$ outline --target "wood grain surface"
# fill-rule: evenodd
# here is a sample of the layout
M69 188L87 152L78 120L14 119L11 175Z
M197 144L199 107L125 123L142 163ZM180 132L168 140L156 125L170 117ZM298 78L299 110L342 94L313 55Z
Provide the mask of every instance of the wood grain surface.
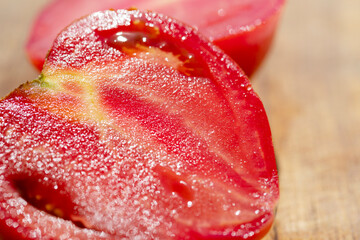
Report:
M253 78L254 87L262 99L267 111L272 129L280 174L281 196L273 229L265 239L270 240L360 240L360 1L356 0L288 0L274 44L273 49L260 70ZM38 74L29 63L23 48L33 19L42 7L46 4L47 0L0 0L0 98L22 83L36 78Z

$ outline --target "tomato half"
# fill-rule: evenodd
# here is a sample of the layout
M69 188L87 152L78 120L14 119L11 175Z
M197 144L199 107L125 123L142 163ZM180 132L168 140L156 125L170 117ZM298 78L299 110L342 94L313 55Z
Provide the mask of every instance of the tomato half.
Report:
M42 69L45 57L59 31L69 24L75 19L95 11L111 9L126 9L132 7L159 12L180 20L196 28L233 58L249 76L255 72L266 55L270 47L276 28L281 8L284 4L284 0L178 0L170 0L166 1L158 0L154 1L140 0L125 1L113 0L54 0L46 7L42 11L35 22L26 47L29 56L34 65L40 70Z
M111 10L92 14L75 22L60 33L48 55L40 78L22 85L0 102L0 232L5 239L258 239L265 235L271 226L278 197L278 178L269 125L262 103L252 89L247 77L230 58L191 28L173 19L154 13L137 11Z

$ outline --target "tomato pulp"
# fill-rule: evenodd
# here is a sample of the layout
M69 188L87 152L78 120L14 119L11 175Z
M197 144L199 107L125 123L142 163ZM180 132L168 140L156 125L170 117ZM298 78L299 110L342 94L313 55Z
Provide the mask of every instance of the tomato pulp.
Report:
M150 12L117 10L98 12L75 22L60 33L48 55L40 78L22 85L0 102L0 215L0 233L6 239L233 239L259 239L267 233L274 219L274 211L278 198L278 178L270 130L264 107L244 74L233 60L187 25L165 16Z
M26 47L29 56L33 64L40 70L42 69L45 57L59 31L75 19L95 11L111 9L126 9L132 7L159 12L180 20L196 28L204 35L231 56L249 76L253 74L265 57L271 45L275 32L281 9L285 0L213 0L209 1L201 0L172 0L164 1L158 0L154 1L140 0L127 1L111 0L54 0L46 7L42 11L35 22Z

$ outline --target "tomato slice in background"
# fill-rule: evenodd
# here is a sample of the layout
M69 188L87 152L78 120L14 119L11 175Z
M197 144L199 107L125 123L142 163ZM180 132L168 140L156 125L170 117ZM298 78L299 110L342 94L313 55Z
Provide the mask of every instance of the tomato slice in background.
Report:
M212 0L208 1L202 0L170 0L166 1L158 0L153 1L143 0L122 1L118 0L54 0L43 9L34 23L26 48L29 56L32 62L40 71L43 67L44 59L56 36L65 26L69 24L75 19L95 11L111 9L126 9L132 7L159 12L180 20L196 28L204 35L221 48L236 61L249 77L256 71L256 70L265 57L271 45L279 18L280 12L285 0Z
M22 85L0 102L0 221L0 233L6 239L239 239L259 239L267 233L272 224L279 193L277 172L269 124L263 106L244 73L233 60L187 25L157 13L136 11L111 10L92 14L73 23L58 35L48 55L40 78Z

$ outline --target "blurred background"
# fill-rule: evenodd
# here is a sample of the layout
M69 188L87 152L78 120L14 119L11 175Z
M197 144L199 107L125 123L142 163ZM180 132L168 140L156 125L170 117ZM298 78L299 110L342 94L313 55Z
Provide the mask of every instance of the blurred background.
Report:
M265 240L302 240L306 239L323 240L355 240L360 239L360 24L360 1L354 0L335 1L331 0L288 0L283 12L273 47L259 71L252 78L254 88L258 93L266 108L273 134L280 175L281 196L274 227ZM32 22L39 11L49 1L45 0L20 0L14 1L0 0L0 98L4 96L23 82L35 79L38 74L29 62L23 50Z

